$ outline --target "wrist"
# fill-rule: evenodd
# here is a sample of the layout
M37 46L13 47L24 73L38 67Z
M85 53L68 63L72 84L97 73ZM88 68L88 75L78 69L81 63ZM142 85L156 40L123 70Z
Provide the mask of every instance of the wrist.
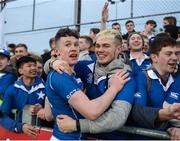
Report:
M79 120L76 120L76 131L80 132L81 131L80 127L80 123Z
M166 108L162 109L159 110L158 119L160 121L165 121L171 119L170 116L171 115L168 109Z

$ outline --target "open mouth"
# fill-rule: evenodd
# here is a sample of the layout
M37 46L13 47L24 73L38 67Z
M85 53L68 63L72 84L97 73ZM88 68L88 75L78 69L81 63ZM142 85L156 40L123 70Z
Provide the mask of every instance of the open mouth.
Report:
M176 63L168 63L168 66L172 68L175 68L176 67Z
M78 58L78 54L73 54L69 55L70 58L77 59Z

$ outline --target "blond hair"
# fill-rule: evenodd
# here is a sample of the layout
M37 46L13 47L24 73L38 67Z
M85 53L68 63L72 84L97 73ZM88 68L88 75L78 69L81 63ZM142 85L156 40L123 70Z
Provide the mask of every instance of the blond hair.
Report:
M108 29L104 30L100 32L96 35L96 40L99 38L106 38L114 40L115 44L122 44L122 36L120 32L116 30L112 29Z

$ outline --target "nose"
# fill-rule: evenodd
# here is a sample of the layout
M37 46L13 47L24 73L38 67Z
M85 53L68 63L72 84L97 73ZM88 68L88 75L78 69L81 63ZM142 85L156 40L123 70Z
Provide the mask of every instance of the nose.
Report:
M176 61L178 60L178 55L175 53L172 54L172 59Z

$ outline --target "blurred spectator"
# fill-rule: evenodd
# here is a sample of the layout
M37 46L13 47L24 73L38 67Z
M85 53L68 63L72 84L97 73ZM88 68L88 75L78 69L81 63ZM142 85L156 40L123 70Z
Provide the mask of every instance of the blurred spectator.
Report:
M11 44L8 44L7 48L10 53L10 56L13 56L15 53L15 49L16 45L13 43L9 43Z
M149 39L155 36L154 31L157 25L155 21L153 20L148 20L145 25L144 31L140 33L143 35L147 36L148 38Z
M94 53L95 47L94 49L96 35L100 32L100 29L98 28L91 28L90 30L89 37L93 40L93 44L90 48L89 50L90 54L92 53L93 55Z
M121 32L121 26L118 22L114 22L113 24L112 22L112 29L116 30L120 32Z
M9 85L11 85L16 80L16 76L13 72L8 70L8 67L10 63L10 53L5 49L0 49L0 105L2 104L3 96L4 98L5 91Z
M16 68L16 63L18 59L24 56L28 56L29 55L28 50L28 48L26 44L20 43L21 44L17 44L15 48L15 55L11 57L11 59L10 60L12 65L15 70Z
M176 17L172 16L167 16L163 18L163 27L167 25L172 25L176 26L177 22Z
M134 27L135 29L135 26L134 21L130 20L126 21L125 25L127 32L127 33L123 35L123 38L127 40L129 35L133 32L135 32Z
M164 28L164 32L168 33L170 36L176 40L178 37L178 27L174 25L165 25Z
M78 61L81 60L92 60L91 56L89 52L89 49L92 45L93 47L93 40L88 36L80 36L79 41L79 46L80 52L79 53L79 57Z
M55 41L54 37L52 38L50 38L49 43L49 45L51 49L50 51L46 52L45 53L41 55L42 61L43 59L43 64L49 59L51 58L51 52L55 47Z

